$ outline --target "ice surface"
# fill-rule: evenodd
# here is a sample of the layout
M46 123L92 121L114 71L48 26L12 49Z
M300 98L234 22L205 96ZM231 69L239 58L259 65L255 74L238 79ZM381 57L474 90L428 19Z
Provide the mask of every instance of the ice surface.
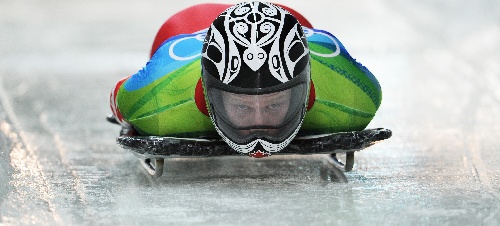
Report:
M376 75L383 89L383 100L380 110L368 128L389 128L394 132L391 138L358 153L353 171L345 174L328 165L323 155L301 156L274 156L265 160L241 157L167 159L163 177L154 180L143 170L135 156L117 145L115 141L119 128L104 121L103 116L109 112L108 101L109 92L116 81L137 71L146 63L153 38L166 17L183 8L201 1L119 1L21 1L0 2L0 137L0 225L142 225L146 224L211 225L500 225L500 139L500 91L500 54L500 4L491 0L467 1L389 1L385 0L333 2L317 1L301 1L285 3L305 14L315 27L330 31L339 38L352 55Z
M7 195L10 189L9 182L11 178L10 175L12 171L10 167L10 157L9 155L13 145L11 138L8 137L9 133L10 125L6 121L6 115L0 105L0 118L2 119L0 122L0 181L0 204ZM12 135L12 133L9 134ZM1 212L0 215L1 218Z

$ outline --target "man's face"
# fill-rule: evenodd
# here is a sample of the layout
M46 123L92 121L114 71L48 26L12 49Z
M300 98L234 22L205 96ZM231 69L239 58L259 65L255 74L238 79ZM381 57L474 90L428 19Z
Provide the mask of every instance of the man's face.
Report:
M279 92L267 94L257 95L236 94L225 92L224 91L222 96L224 104L225 110L231 123L232 123L238 127L261 126L277 126L284 122L286 114L288 111L290 104L291 94L291 90L285 90Z

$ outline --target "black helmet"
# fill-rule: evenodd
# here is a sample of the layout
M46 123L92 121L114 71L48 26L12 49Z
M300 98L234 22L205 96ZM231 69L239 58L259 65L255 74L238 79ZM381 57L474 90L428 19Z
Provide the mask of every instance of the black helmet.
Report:
M229 8L216 18L209 28L203 44L202 55L202 78L211 119L217 131L230 146L237 151L255 157L263 157L279 151L286 147L298 132L304 118L308 99L310 83L310 59L308 45L302 28L295 17L285 10L271 3L251 2L238 4Z

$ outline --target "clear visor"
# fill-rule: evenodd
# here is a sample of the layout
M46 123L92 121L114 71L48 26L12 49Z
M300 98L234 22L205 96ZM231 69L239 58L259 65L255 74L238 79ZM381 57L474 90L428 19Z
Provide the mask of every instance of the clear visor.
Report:
M256 138L264 138L275 141L282 141L289 137L301 123L305 109L305 102L307 95L307 83L301 83L288 89L275 92L257 95L241 94L232 93L215 88L208 90L209 99L212 106L212 113L220 130L229 138L237 143L244 143L249 140Z

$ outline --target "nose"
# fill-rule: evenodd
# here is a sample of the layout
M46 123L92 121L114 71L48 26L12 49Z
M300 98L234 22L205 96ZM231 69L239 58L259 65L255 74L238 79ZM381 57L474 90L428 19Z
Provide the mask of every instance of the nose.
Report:
M254 117L254 124L258 126L261 125L265 125L265 116L261 109L257 109L255 112Z

